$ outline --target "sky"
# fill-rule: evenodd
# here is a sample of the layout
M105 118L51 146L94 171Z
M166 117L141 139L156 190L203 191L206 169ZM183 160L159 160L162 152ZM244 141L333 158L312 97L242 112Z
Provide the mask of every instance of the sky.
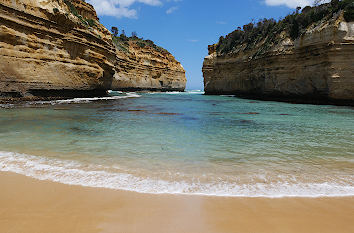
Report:
M224 36L247 23L256 20L266 18L271 18L279 19L294 11L297 6L303 7L307 5L311 5L313 0L201 0L85 0L94 6L98 14L101 23L109 29L115 25L120 31L124 30L128 36L135 31L139 37L152 40L158 45L168 50L182 64L186 71L187 83L187 89L203 89L203 82L202 69L203 59L208 54L207 46L211 44L217 43L220 36Z

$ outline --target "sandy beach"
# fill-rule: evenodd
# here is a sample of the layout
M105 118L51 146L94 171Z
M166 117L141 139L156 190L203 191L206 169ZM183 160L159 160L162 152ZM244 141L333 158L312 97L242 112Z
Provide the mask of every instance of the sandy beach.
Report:
M41 181L12 173L0 172L0 232L5 233L25 232L30 233L54 233L71 232L75 233L114 232L128 233L133 232L161 233L184 232L202 233L213 232L277 232L281 233L294 232L354 232L353 218L354 214L354 198L280 198L276 199L262 198L233 198L179 195L153 195L103 189L67 185L45 181Z

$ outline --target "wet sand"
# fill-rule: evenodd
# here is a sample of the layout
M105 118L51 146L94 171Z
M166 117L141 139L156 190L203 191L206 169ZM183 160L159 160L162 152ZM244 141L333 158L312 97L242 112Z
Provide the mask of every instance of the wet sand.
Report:
M142 233L210 233L235 232L250 233L269 232L273 233L304 232L340 232L347 233L354 232L354 197L338 198L282 198L278 199L260 198L233 198L175 195L153 195L103 189L67 185L45 181L41 181L15 174L0 172L0 233L7 233L82 233L108 232L113 233L129 233L133 232Z

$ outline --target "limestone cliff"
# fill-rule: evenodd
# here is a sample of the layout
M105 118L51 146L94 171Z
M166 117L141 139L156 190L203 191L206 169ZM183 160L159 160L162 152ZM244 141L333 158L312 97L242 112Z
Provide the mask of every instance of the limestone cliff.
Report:
M159 53L148 48L139 48L132 44L129 48L129 53L123 53L116 49L112 41L112 35L104 26L100 24L94 8L83 0L0 0L0 97L61 97L84 96L105 95L108 89L139 89L184 90L185 82L184 70L170 53Z
M308 26L300 36L294 39L285 32L281 32L274 35L276 43L270 43L269 37L259 36L259 40L251 46L245 42L233 47L230 53L218 53L218 44L209 46L209 54L204 61L203 70L205 90L206 94L232 94L252 98L309 103L326 103L354 105L354 22L347 22L343 17L343 12L338 12L330 19L324 19ZM267 39L269 43L265 46Z
M112 90L148 90L171 91L184 91L186 84L185 72L181 64L167 51L153 44L152 42L148 43L145 41L138 38L129 38L131 39L124 42L126 43L120 43L117 47L117 57L116 72L112 84Z
M80 0L65 1L61 0L0 0L0 95L16 97L29 96L85 96L102 94L110 87L114 73L115 53L112 45L110 32L97 21L96 13L92 6Z

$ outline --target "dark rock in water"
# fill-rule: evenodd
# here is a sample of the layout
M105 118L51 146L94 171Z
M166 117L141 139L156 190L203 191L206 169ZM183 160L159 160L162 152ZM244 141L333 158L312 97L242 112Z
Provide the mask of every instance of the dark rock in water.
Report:
M53 108L53 110L58 111L72 110L69 108Z
M249 112L247 113L241 113L239 114L253 115L257 115L261 113L255 112Z
M248 123L252 123L254 121L248 120L241 120L240 123L247 124Z
M178 113L170 113L164 112L160 112L158 113L153 113L151 114L162 115L182 115L184 114Z
M146 112L146 110L128 110L128 112Z
M189 120L194 121L199 119L195 117L190 117L186 116L181 118L184 120Z
M75 133L80 134L92 136L97 136L95 135L101 134L101 132L94 130L86 129L78 127L72 127L68 129Z

